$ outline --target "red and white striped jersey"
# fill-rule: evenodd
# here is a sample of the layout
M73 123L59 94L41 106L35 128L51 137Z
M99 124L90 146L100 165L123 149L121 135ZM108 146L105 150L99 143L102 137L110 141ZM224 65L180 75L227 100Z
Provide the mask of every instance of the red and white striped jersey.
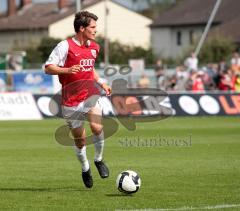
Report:
M74 65L80 64L83 68L81 68L80 72L75 74L64 74L58 75L60 83L62 84L62 104L69 107L76 106L81 102L93 95L99 94L99 89L95 86L94 75L94 67L95 61L99 52L99 45L93 41L88 41L86 45L81 45L77 40L73 38L68 39L63 41L58 44L54 49L50 55L49 58L45 64L45 67L52 65L56 65L62 67L70 67Z

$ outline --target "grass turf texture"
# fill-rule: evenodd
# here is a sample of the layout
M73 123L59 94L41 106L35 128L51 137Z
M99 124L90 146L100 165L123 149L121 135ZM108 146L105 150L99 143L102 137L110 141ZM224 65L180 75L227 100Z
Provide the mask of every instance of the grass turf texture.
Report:
M133 209L158 208L201 207L228 204L240 204L240 118L225 118L221 117L203 118L170 118L162 121L151 123L137 123L137 130L131 133L121 126L117 133L105 142L105 159L111 171L110 177L104 180L100 178L93 163L93 145L89 145L87 149L88 157L91 162L91 167L95 186L89 190L84 187L81 178L81 169L72 148L59 145L54 139L54 131L64 123L59 120L29 121L20 121L0 122L0 210L13 209L31 210L35 209L68 210L74 209L83 210L95 210ZM142 183L140 191L134 195L128 196L119 193L115 186L116 177L122 171L129 169L134 170L139 173ZM136 145L129 147L123 146L123 138L127 137L132 140L137 137L145 138L158 137L177 140L181 139L188 140L191 134L192 146L173 146L137 147Z

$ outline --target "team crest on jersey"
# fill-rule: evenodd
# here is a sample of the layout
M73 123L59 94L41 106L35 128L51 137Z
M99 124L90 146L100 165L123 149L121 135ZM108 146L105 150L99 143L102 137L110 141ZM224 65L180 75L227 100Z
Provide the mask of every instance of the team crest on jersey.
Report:
M91 52L94 58L96 58L97 54L95 49L92 49Z

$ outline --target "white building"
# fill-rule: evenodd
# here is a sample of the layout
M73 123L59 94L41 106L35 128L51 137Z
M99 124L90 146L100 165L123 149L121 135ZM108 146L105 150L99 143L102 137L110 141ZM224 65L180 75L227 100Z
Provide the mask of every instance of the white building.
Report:
M43 37L50 37L63 39L74 34L73 21L76 10L75 5L69 0L59 0L58 3L51 3L33 4L31 0L21 0L21 9L16 9L15 0L8 0L8 10L6 16L0 16L0 38L1 52L7 52L13 49L19 49L29 47L37 46ZM142 46L147 49L150 45L150 30L149 26L152 22L152 20L114 2L110 0L108 0L107 6L108 10L107 26L107 32L108 36L111 41L117 40L122 43L130 45ZM98 34L104 36L105 28L105 1L101 0L84 0L85 4L82 5L82 9L95 13L99 17L98 24Z
M203 32L212 11L217 0L184 0L177 6L170 10L165 12L156 19L151 26L151 41L155 56L156 55L162 57L168 57L175 58L179 56L195 42L193 41L198 41ZM238 30L239 26L240 15L239 11L240 5L240 0L222 0L221 4L218 11L212 24L211 30L209 32L209 37L213 36L218 35L231 38L236 44L240 44L240 31Z

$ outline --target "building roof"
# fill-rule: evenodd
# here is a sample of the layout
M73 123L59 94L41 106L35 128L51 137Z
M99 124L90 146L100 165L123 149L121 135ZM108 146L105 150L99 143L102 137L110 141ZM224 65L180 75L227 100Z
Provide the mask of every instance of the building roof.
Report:
M18 11L16 15L13 15L9 17L1 15L0 20L0 31L21 30L30 29L34 30L35 29L46 29L51 24L75 13L76 9L74 3L72 3L65 8L61 10L58 9L58 4L56 3L36 3L28 5L27 6L19 10ZM102 0L88 0L83 4L82 5L83 9L90 6L95 4L101 1Z
M49 24L53 23L53 22L72 14L74 12L74 8L73 7L69 7L60 11L58 9L57 3L46 3L44 4L33 4L29 5L24 8L19 10L16 15L14 15L7 17L7 16L0 18L0 31L18 30L31 29L47 28Z
M234 19L226 23L224 23L216 27L215 27L210 31L209 36L209 37L213 37L218 36L220 35L231 39L236 43L240 44L240 31L238 27L239 27L240 20L240 16L238 17L235 18L237 19Z
M216 0L185 0L177 6L165 12L153 21L152 27L171 26L195 25L206 24L214 7ZM222 2L214 20L214 24L217 24L231 20L238 16L239 16L240 0L222 0Z
M204 26L207 24L208 20L216 2L216 0L183 0L179 5L165 12L156 19L155 19L151 25L152 28L165 27L178 27L199 25ZM221 4L212 24L214 26L214 29L229 35L236 41L240 41L240 34L238 29L239 25L240 15L239 9L240 9L240 0L222 0Z
M17 14L12 16L8 17L5 15L1 14L0 17L0 31L9 31L22 30L47 29L49 25L66 17L75 14L76 10L75 3L71 3L65 8L60 11L58 8L58 4L56 3L32 3L32 4L25 6L26 7L19 10L18 10ZM84 0L82 4L82 9L84 9L100 2L104 0ZM122 5L117 2L113 1L116 4L129 10L130 10L130 9ZM131 10L131 11L139 15L141 14L139 14Z

